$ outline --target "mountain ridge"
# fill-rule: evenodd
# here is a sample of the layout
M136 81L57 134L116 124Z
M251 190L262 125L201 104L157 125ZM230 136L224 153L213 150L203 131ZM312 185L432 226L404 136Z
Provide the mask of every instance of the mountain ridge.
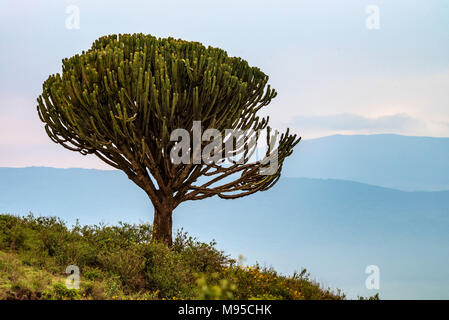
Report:
M430 191L449 190L449 138L405 136L392 134L379 134L375 135L336 135L301 141L297 146L292 156L286 159L283 170L284 177L331 178L342 180L356 181L368 184L408 191Z

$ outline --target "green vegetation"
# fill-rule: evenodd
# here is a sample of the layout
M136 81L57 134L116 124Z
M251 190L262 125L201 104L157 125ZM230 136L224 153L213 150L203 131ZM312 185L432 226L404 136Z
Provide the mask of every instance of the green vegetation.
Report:
M135 225L121 223L117 226L82 226L78 224L69 229L59 218L26 216L0 215L0 299L200 299L345 299L344 294L321 288L318 284L310 280L306 269L291 276L278 275L272 268L263 268L259 266L245 267L215 248L215 243L202 243L179 230L170 248L163 242L152 241L152 226L145 224ZM79 290L67 288L65 284L67 276L64 272L69 264L78 266L81 274Z

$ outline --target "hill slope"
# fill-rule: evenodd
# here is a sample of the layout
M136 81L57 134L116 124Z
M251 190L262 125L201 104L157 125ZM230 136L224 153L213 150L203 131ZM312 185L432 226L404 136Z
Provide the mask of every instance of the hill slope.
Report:
M152 228L147 224L120 224L113 226L76 226L69 230L59 219L29 216L22 218L9 215L0 215L0 300L57 299L91 300L112 299L132 300L177 299L240 299L312 300L344 299L344 295L322 287L310 279L306 271L287 277L278 274L275 270L253 266L243 266L216 249L213 243L203 243L189 237L184 233L178 233L171 248L152 240ZM72 279L78 275L77 283L70 283L78 288L67 288L66 281L69 271L74 271Z

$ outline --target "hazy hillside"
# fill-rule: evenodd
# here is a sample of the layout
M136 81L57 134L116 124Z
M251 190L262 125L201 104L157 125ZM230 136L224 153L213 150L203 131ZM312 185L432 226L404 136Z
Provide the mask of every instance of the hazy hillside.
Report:
M411 191L428 190L426 191L449 190L449 138L415 137L386 134L384 135L338 135L315 139L301 141L285 165L284 176L293 177L331 178L356 181L376 185Z
M346 181L291 178L284 178L271 190L233 201L228 201L215 198L182 204L174 215L175 227L183 227L203 241L217 239L218 246L235 255L246 254L249 263L257 261L275 266L278 270L289 273L303 266L311 270L325 284L343 289L351 295L371 295L375 293L364 289L365 267L373 263L380 267L382 275L381 296L385 298L449 298L449 257L446 253L449 242L449 192L405 192ZM73 224L78 217L83 224L91 224L100 222L115 223L119 220L135 222L152 220L152 208L144 193L134 185L121 172L74 169L29 168L21 169L0 168L0 213L26 214L30 211L44 215L56 215Z

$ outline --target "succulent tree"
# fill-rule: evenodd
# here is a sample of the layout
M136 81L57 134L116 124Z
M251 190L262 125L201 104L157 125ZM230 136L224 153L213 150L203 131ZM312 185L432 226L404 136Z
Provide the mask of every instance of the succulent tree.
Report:
M135 183L146 192L154 207L154 238L172 244L172 212L183 201L204 199L216 195L225 199L233 199L269 189L279 179L284 159L291 154L300 138L287 132L279 136L270 129L267 118L260 117L256 114L275 97L276 93L268 84L268 76L240 58L230 57L221 49L204 46L200 43L141 34L104 36L95 41L90 49L62 61L62 74L51 75L43 84L43 93L37 98L39 118L45 123L45 130L52 141L84 155L93 154L109 165L122 171ZM261 139L267 141L269 146L261 159L255 159L254 151L259 149L255 143ZM262 172L270 167L272 158L276 160L277 167L269 172ZM245 132L242 136L229 134L229 129ZM211 158L204 157L205 151Z

